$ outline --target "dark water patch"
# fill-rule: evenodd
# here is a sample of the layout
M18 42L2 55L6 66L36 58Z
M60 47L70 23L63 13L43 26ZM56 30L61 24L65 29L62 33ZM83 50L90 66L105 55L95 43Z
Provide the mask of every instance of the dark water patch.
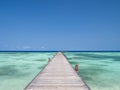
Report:
M68 58L68 60L96 60L96 58L95 57L92 57L87 55L77 56L75 57ZM98 58L97 58L98 59Z
M115 61L120 61L120 56L117 56L112 59Z
M97 60L95 58L91 58L85 57L81 56L83 57L76 57L66 58L69 60Z
M22 69L30 69L31 67L31 65L24 64L22 65L17 66Z
M0 75L12 75L18 72L18 71L15 67L14 65L7 65L9 66L4 66L0 67Z
M81 75L79 74L84 80L89 81L93 81L93 78L91 76L85 75Z
M86 63L85 62L77 61L69 61L69 63L74 65L76 64L80 65L81 63L82 65Z
M69 58L66 59L70 60L77 60L75 59L79 60L82 58L80 57L73 57Z
M5 76L12 77L16 76L19 77L27 74L20 72L19 68L18 70L17 67L14 65L8 65L6 66L1 66L0 69L0 76Z
M109 64L113 63L113 60L108 60L110 61L101 61L104 63L108 64L109 62Z
M5 56L13 57L17 57L29 55L35 55L33 53L29 52L4 52L6 53L1 53L0 55L7 57Z
M81 54L83 53L79 54L84 57L96 59L103 59L107 56L104 55L100 55L92 54Z
M28 61L28 60L22 57L15 57L13 58L9 57L11 58L10 61L16 61L14 62L21 61Z
M75 61L68 61L72 64L79 64L81 62Z
M44 59L34 59L36 60L32 60L35 61L47 61Z
M82 79L88 80L92 80L93 78L93 76L99 76L99 75L107 72L109 71L105 69L100 66L90 66L83 68L82 66L81 70L80 68L78 74L84 78Z
M97 66L109 66L106 64L90 64L88 65Z
M4 60L0 60L0 63L7 62L9 61Z
M75 58L71 57L73 58L66 58L69 60L73 60Z
M79 56L80 59L80 56L85 57L89 59L89 58L95 60L106 60L111 59L109 60L113 59L115 61L120 61L120 56L114 56L102 55L92 54L86 53L88 54L83 53L85 54L81 53L82 54L76 54L74 55Z
M96 60L96 58L84 57L80 57L80 60Z
M38 69L42 69L46 66L44 65L40 66L39 65Z
M105 67L109 65L106 64L96 64L103 67L105 66Z

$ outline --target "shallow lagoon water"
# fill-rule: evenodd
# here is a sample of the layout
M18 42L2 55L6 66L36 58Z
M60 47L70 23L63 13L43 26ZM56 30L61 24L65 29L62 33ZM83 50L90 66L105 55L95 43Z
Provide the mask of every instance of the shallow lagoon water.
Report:
M78 74L82 77L91 89L92 90L120 90L120 52L65 52L65 54L69 60L69 62L72 64L73 68L75 64L78 64L79 66L79 70ZM23 90L24 88L37 74L48 62L48 57L52 58L54 54L55 56L55 52L0 52L0 81L3 81L1 82L0 83L0 90Z
M70 62L73 66L73 68L75 64L78 64L79 66L79 70L78 74L84 79L87 84L91 89L92 90L120 90L120 52L73 52L69 53L70 52L66 53L67 56Z
M51 52L52 53L44 52L5 52L1 52L0 55L0 81L3 81L1 82L0 83L0 90L23 90L24 88L37 74L48 62L48 57L51 57L55 54Z

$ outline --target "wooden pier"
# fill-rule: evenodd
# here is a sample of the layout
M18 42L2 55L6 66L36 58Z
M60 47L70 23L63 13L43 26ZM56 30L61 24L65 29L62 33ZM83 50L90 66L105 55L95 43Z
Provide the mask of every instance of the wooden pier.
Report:
M58 52L45 68L28 84L24 90L90 90L89 88L86 84L82 79L72 67L71 65L66 58L63 53L59 52Z

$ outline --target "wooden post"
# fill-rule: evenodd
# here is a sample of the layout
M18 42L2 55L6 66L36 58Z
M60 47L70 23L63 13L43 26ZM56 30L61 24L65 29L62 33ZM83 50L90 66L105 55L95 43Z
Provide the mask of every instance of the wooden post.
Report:
M78 64L76 64L75 67L75 71L78 72Z
M51 61L49 57L48 59L48 63Z

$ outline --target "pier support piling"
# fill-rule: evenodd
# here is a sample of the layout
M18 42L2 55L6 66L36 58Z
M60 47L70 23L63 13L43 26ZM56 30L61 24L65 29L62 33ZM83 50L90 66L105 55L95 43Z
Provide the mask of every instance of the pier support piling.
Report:
M78 71L79 67L78 69L78 64L76 64L75 66L75 70L78 74Z

